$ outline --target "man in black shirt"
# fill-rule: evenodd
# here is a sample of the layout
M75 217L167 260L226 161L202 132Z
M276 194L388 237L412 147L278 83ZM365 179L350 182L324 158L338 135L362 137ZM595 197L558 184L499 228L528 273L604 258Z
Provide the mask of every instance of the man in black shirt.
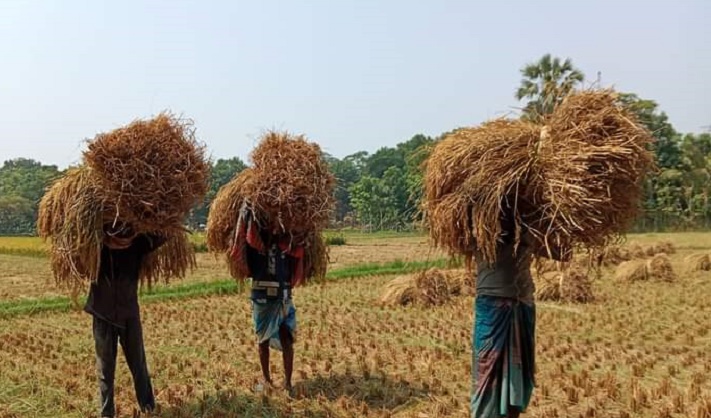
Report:
M117 343L120 342L128 365L133 377L136 395L141 411L147 412L155 410L155 400L146 362L137 294L140 270L145 256L164 243L164 237L149 235L137 235L127 228L117 231L107 227L104 236L99 274L96 282L91 285L90 292L84 310L93 316L93 334L95 342L100 391L101 417L115 417L114 384L117 350Z

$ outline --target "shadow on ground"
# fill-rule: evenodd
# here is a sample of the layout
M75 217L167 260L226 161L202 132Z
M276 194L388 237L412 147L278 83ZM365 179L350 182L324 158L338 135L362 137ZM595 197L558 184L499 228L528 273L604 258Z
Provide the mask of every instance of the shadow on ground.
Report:
M359 403L365 403L370 409L378 409L393 410L408 404L414 403L427 396L429 392L408 382L401 380L394 380L384 377L368 377L346 374L339 375L322 376L297 383L295 390L296 399L308 398L313 399L326 399L330 401L335 401L346 398L350 401L355 401Z
M349 375L331 375L310 379L296 384L293 398L287 397L284 391L276 390L268 395L264 395L227 390L190 399L173 398L155 415L167 418L193 418L262 417L266 418L287 417L319 417L355 416L369 415L366 411L395 411L416 403L429 394L425 389L415 387L406 381L396 381L381 377L368 377Z

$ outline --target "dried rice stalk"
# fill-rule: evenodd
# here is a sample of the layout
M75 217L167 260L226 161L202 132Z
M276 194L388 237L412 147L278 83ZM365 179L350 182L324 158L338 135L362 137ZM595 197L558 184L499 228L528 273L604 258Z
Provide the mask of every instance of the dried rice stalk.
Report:
M197 267L193 246L190 242L186 233L182 231L169 231L166 242L154 252L149 254L143 261L140 276L141 284L149 287L156 283L162 279L166 283L172 278L184 278L187 272Z
M591 250L601 249L618 240L637 215L642 182L646 173L653 168L653 154L648 150L653 137L634 118L632 114L618 104L616 96L611 90L578 92L568 97L542 126L520 121L498 120L477 127L457 130L435 146L425 166L425 199L424 210L431 237L435 245L446 249L452 254L468 254L476 246L488 261L494 261L496 245L500 232L501 205L504 200L515 209L517 230L525 226L535 238L534 245L567 248L577 246Z
M45 241L50 239L50 262L55 282L75 293L82 289L87 283L96 280L99 272L102 241L103 237L102 225L102 202L98 200L90 169L83 167L68 170L65 176L57 180L48 188L39 205L38 224L38 233Z
M210 251L217 253L231 251L240 209L245 201L245 184L251 181L253 177L253 173L251 169L247 168L240 173L220 189L211 204L207 223L206 240L207 245Z
M206 194L210 167L205 156L205 148L196 141L191 120L182 120L165 112L152 119L135 121L125 127L97 135L84 153L84 161L91 167L96 179L99 196L108 210L104 221L113 222L120 221L130 225L139 232L174 229L179 230L187 214Z
M211 206L207 228L207 242L209 250L216 253L225 253L230 273L235 279L246 279L249 273L230 255L232 248L243 247L247 243L235 243L234 240L240 209L246 201L259 225L291 235L295 245L305 245L305 273L307 278L319 280L325 278L328 262L328 250L321 232L327 226L334 200L333 191L335 180L323 158L319 146L308 142L301 136L294 136L284 133L268 132L251 155L253 167L245 170L221 188Z
M697 253L687 256L685 259L685 263L688 267L691 272L702 271L707 271L711 270L711 258L709 254L703 253Z
M638 215L643 183L646 173L654 167L654 158L650 150L653 139L650 133L635 119L633 114L618 103L617 95L609 90L590 90L569 95L545 123L549 135L542 135L538 148L536 180L535 206L544 210L546 216L541 218L539 226L533 229L545 240L552 238L561 242L574 242L587 248L601 248L618 239L620 233L626 231Z
M536 287L536 299L542 301L551 301L571 303L589 303L595 300L592 288L592 282L584 269L574 265L564 270L547 274L539 277L539 282Z
M648 260L646 265L649 277L655 279L662 281L669 281L667 282L675 281L677 277L674 271L669 257L665 253L660 253Z
M380 299L380 303L387 305L400 305L402 306L416 303L418 296L418 291L415 284L415 278L411 275L403 275L405 276L400 276L388 283L385 287L385 291Z
M560 289L560 295L561 301L572 303L589 303L595 300L592 288L592 282L584 270L576 267L571 267L564 272L561 276L559 285Z
M414 305L425 307L440 306L449 302L453 296L474 295L474 281L471 275L461 271L453 272L447 272L434 267L411 275L401 276L388 283L385 287L385 291L380 299L380 304L391 305Z
M538 277L536 287L535 298L540 301L560 301L560 273L556 273L550 274L546 274Z
M502 201L508 197L511 205L519 207L519 193L528 178L531 167L531 156L540 135L540 127L525 122L500 119L486 123L477 128L469 128L457 130L439 143L433 150L425 164L425 198L424 211L432 240L436 246L447 249L452 255L469 253L475 245L483 252L488 260L495 260L496 242L501 232L499 220Z
M647 247L644 251L647 256L652 257L658 254L672 254L676 253L676 248L672 242L668 241L662 241L651 245Z
M615 273L615 277L617 280L630 282L637 281L645 281L649 279L646 263L644 260L635 259L620 264Z
M645 250L641 245L637 244L632 244L626 247L632 259L638 258L642 258L646 257Z
M316 144L307 141L304 136L294 136L290 134L270 131L266 133L251 155L253 174L253 180L244 184L245 195L253 206L274 229L298 236L308 235L312 231L321 230L327 227L335 201L334 194L335 179L322 155L320 147Z

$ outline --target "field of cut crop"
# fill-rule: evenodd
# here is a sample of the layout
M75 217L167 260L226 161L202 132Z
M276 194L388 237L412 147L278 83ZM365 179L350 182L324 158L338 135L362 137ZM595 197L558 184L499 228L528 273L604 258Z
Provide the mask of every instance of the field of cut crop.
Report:
M228 277L220 261L198 253L199 269L184 280L142 294L142 312L149 367L162 417L455 417L468 417L471 351L472 297L460 297L438 308L384 307L377 302L384 285L402 272L411 272L433 262L441 263L442 254L428 250L426 238L415 236L348 236L347 245L331 248L332 274L326 284L298 289L294 294L299 323L294 382L296 386L295 400L281 393L255 394L253 388L260 375L248 297ZM610 268L592 283L596 301L589 304L538 303L537 327L537 386L528 417L711 418L711 271L690 272L685 257L692 253L711 252L711 233L632 236L631 241L647 245L662 240L672 241L678 251L670 257L678 279L673 282L650 281L629 283L615 280ZM69 307L60 290L53 286L47 260L31 248L41 245L31 239L0 238L0 417L95 417L98 402L90 316ZM120 417L134 417L135 404L130 374L120 354L116 396ZM280 357L272 354L272 369L277 386L283 381Z

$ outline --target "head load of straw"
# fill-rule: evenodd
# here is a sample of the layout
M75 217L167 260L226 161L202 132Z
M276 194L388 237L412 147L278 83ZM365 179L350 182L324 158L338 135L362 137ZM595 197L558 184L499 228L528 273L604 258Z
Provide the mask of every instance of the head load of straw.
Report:
M245 279L249 275L235 259L232 249L244 247L245 242L235 242L240 210L244 206L250 209L260 227L291 236L294 243L305 246L305 273L308 278L325 278L328 259L327 249L321 232L327 226L334 203L333 193L335 181L318 145L307 141L305 137L276 132L267 132L251 155L252 166L240 173L227 184L221 188L211 206L207 228L207 247L213 252L226 254L231 275L238 279Z
M128 226L137 234L150 233L164 236L166 241L163 247L146 258L140 274L142 282L149 285L160 278L182 277L188 268L194 266L194 255L182 224L190 209L205 196L209 167L202 146L197 144L190 124L166 114L146 121L138 121L108 133L100 134L90 143L82 166L70 170L50 186L41 200L37 226L40 236L51 241L51 264L56 281L75 290L98 278L101 250L106 225L116 229Z
M554 246L569 248L576 246L592 249L598 249L617 239L628 227L637 214L644 176L653 166L653 156L649 149L652 139L650 133L639 124L631 113L618 104L615 93L606 90L572 93L541 126L521 120L498 120L473 128L459 129L436 145L425 166L425 213L431 237L436 245L447 249L453 254L468 254L476 247L490 262L495 259L500 227L501 208L504 203L514 210L517 234L524 230L529 231L535 244L547 248Z

